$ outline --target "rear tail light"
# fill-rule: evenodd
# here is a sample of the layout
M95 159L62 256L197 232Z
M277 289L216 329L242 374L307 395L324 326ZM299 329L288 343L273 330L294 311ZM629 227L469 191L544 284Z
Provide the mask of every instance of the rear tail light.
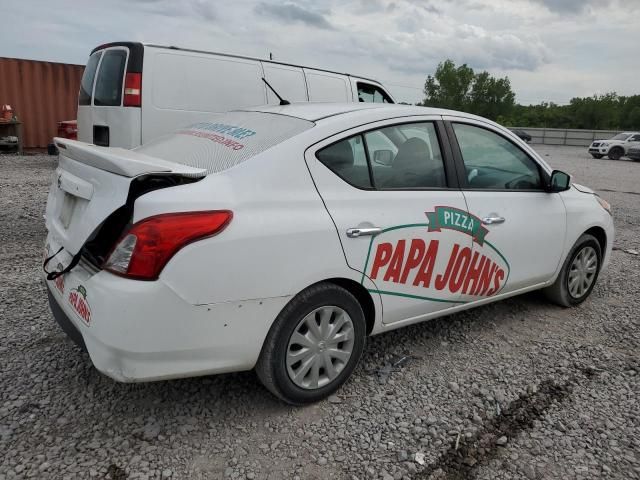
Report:
M142 79L142 73L126 73L125 78L124 97L123 106L137 107L141 107Z
M133 225L117 243L105 264L105 269L115 274L134 279L147 280L155 280L169 260L182 248L190 243L218 234L228 225L232 218L232 211L217 211L187 212L164 214L147 218Z

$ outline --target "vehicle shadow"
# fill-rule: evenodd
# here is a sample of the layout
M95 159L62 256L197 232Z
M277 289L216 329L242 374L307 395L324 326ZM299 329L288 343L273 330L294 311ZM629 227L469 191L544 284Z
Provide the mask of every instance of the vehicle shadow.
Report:
M145 413L160 418L170 415L182 415L186 412L197 412L210 422L230 422L242 418L246 424L246 417L265 418L273 414L291 413L292 408L274 397L262 387L254 372L245 372L134 384L118 383L97 371L92 365L88 355L65 338L62 333L56 334L60 352L56 362L60 380L58 388L91 398L96 410L105 411L122 418L135 417ZM523 329L522 320L531 313L544 316L557 314L561 309L547 303L540 293L534 292L521 296L384 333L370 338L361 362L354 374L356 381L364 381L371 371L400 356L419 357L426 351L434 358L458 343L464 343L466 337L472 332L476 335L491 334L515 325L519 329Z

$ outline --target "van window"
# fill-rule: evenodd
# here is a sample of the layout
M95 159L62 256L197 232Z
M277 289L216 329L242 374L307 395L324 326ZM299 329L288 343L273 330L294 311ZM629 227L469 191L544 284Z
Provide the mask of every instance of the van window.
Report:
M209 173L217 173L231 168L293 137L314 126L313 122L290 116L260 112L239 112L235 111L215 116L210 121L195 123L172 134L161 137L135 149L141 153L192 167L204 169Z
M79 105L90 105L92 97L93 85L96 71L102 52L97 52L90 56L84 71L81 82L78 101Z
M95 88L94 99L94 105L99 106L121 106L121 101L122 89L127 53L125 50L117 49L119 50L108 50L105 54L100 66Z
M359 102L376 103L393 103L387 94L380 88L371 84L361 82L357 82L358 96Z

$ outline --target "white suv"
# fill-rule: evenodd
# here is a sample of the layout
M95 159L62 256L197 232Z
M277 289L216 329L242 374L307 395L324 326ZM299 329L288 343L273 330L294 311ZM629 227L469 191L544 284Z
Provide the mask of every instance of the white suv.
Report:
M595 140L589 147L588 151L594 158L599 159L605 156L612 160L617 160L626 154L629 148L637 146L640 146L640 132L625 132L619 134L608 140Z

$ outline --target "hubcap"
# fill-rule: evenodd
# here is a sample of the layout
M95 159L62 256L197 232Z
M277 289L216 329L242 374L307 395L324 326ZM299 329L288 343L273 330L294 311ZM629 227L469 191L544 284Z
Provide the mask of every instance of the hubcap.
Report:
M574 298L580 298L586 293L593 283L597 272L598 260L596 252L593 247L587 246L580 251L575 257L571 265L568 276L568 288L570 295Z
M286 357L287 371L290 379L299 387L306 389L315 389L320 388L332 382L346 366L352 354L354 343L354 335L353 322L345 310L336 306L325 306L316 309L307 315L299 322L289 340Z

